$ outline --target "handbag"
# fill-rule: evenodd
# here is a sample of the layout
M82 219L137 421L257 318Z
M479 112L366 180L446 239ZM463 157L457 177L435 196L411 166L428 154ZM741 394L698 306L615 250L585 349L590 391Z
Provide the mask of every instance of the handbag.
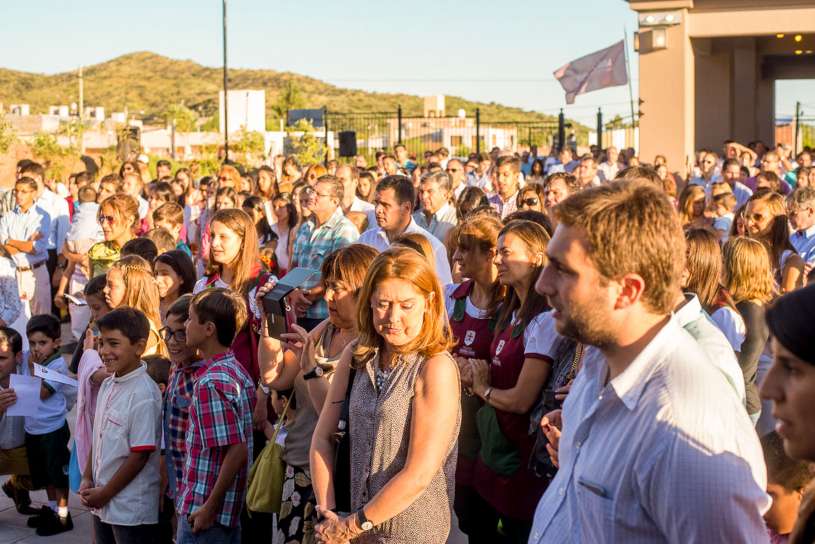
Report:
M279 514L281 506L283 486L285 477L285 464L283 460L283 446L277 443L277 439L285 418L291 399L290 395L285 404L277 423L271 440L269 440L251 467L248 477L248 484L246 498L246 504L248 512L269 513Z
M336 511L346 513L351 511L351 472L350 467L351 461L350 426L350 398L356 371L352 366L349 373L348 383L336 431L333 436L335 441L333 471L333 482Z

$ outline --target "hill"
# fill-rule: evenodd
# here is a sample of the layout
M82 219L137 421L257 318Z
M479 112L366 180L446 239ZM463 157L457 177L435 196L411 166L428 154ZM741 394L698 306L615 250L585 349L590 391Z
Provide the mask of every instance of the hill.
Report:
M149 52L134 52L84 69L85 104L105 107L107 112L129 110L149 119L161 119L169 106L182 104L194 110L203 118L217 114L218 92L221 88L222 69L206 67L189 60L176 60ZM422 115L422 97L405 94L379 93L337 87L317 79L289 72L234 68L229 71L230 88L262 89L266 91L267 119L277 118L274 108L283 93L293 86L302 99L301 107L319 108L325 106L331 111L354 112L371 112L394 111L401 104L405 116ZM30 103L32 113L45 113L50 105L78 103L78 80L76 71L49 75L9 70L0 68L0 103ZM448 95L446 99L447 112L454 112L463 107L471 116L479 106L483 118L493 121L505 120L552 121L556 117L491 103L479 103Z

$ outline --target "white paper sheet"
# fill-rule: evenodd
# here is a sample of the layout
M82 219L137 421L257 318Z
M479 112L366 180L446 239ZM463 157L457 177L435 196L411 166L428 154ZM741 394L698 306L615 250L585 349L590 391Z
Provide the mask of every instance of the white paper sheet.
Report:
M70 377L55 370L51 370L34 362L34 375L49 381L66 384L74 387L78 387L78 381Z
M15 391L17 401L7 409L6 414L10 416L37 416L41 402L40 398L41 382L40 378L30 376L15 374L11 374L9 386Z

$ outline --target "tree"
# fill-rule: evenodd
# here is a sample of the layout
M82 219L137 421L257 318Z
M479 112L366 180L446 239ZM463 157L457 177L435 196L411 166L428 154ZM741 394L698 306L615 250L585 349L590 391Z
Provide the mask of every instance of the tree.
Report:
M297 86L290 80L285 83L285 84L272 108L272 110L278 118L286 120L288 110L299 108L304 104L304 100Z
M58 179L63 176L67 167L68 158L77 155L77 150L70 139L71 133L66 134L69 138L69 146L62 146L55 135L44 132L37 132L34 136L31 146L34 156L42 161L47 171L47 177Z
M5 154L17 140L16 134L12 125L4 116L0 116L0 154Z
M244 162L251 164L256 159L262 159L265 155L265 139L262 133L255 131L248 131L242 126L237 139L230 141L230 152L243 155Z
M316 137L314 128L308 120L304 119L300 119L295 125L286 128L288 152L295 155L301 164L319 163L323 160L326 152L325 144Z
M162 115L167 125L171 124L175 121L176 130L180 132L192 132L196 130L196 125L198 117L194 111L187 107L183 104L175 104L168 106Z

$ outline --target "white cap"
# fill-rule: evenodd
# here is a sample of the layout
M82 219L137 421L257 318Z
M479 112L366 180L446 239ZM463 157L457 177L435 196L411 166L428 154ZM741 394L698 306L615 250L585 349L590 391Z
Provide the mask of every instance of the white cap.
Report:
M141 154L137 156L137 161L145 164L149 164L149 159L148 155L144 154Z

